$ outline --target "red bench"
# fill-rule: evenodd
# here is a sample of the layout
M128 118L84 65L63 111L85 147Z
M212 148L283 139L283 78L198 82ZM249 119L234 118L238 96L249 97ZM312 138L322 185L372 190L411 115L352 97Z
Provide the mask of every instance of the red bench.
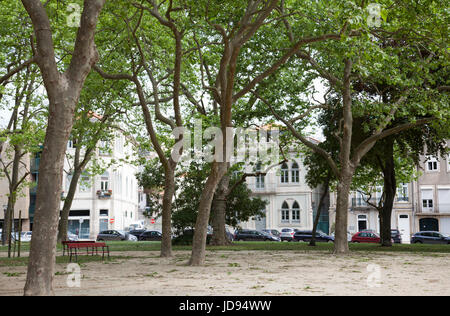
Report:
M68 251L69 257L69 261L72 262L72 256L75 255L76 259L77 262L78 260L78 250L81 249L86 249L86 254L89 255L91 254L93 256L95 251L96 256L98 253L98 248L102 248L102 260L104 259L105 255L106 252L108 256L108 260L110 257L109 250L109 246L105 245L107 244L103 242L77 242L73 243L69 241L66 245Z
M63 251L63 256L65 256L66 250L68 254L68 244L72 244L87 243L94 243L97 241L62 241Z

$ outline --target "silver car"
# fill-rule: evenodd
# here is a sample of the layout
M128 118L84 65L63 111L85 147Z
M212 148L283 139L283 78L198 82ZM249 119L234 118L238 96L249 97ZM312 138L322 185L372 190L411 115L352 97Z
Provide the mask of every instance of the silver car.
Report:
M281 241L287 241L289 242L294 241L294 236L295 232L299 231L300 230L293 228L283 228L280 235Z

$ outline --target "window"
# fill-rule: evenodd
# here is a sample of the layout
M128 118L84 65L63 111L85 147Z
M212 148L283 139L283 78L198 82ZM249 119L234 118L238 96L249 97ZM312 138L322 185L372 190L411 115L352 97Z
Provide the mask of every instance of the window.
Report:
M288 183L289 181L289 169L287 164L285 163L284 163L281 168L281 183Z
M426 170L429 171L438 171L439 169L439 163L436 157L429 157L426 163Z
M397 201L402 202L407 202L409 201L408 184L404 184L404 182L397 190Z
M81 192L89 192L89 190L91 187L90 182L90 178L88 174L82 174L81 177L80 181L79 190Z
M292 183L298 183L300 182L299 175L299 167L297 163L295 161L292 166L291 175L292 175L291 179Z
M108 191L109 189L109 174L110 173L106 172L101 176L101 190L104 191Z
M108 141L105 141L101 140L99 146L99 154L105 156L110 155L110 145Z
M287 203L288 202L284 202L282 206L281 213L281 221L284 222L289 222L290 218L289 217L289 207Z
M263 189L265 186L265 176L260 174L256 178L256 188L259 189ZM256 167L256 173L258 173L262 171L261 164L262 163L258 163Z
M422 200L422 211L425 212L433 212L434 203L433 202L433 190L431 189L423 189L421 190Z
M298 203L296 202L294 202L292 209L292 221L295 222L299 223L300 221L300 208Z

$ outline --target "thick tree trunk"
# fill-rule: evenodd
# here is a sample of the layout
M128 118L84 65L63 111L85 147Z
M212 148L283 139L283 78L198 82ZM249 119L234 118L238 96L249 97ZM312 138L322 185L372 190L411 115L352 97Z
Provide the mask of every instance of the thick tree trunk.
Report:
M349 250L347 234L348 224L349 198L350 188L353 172L344 169L342 172L343 174L337 187L337 197L336 216L336 220L335 243L334 254L348 254Z
M72 129L74 110L76 102L69 102L70 98L63 98L64 93L61 93L61 99L50 105L50 110L44 146L41 156L41 161L39 171L39 184L37 188L36 206L33 229L33 235L29 258L27 281L25 287L25 295L53 295L53 284L58 228L59 214L61 199L63 170L66 147Z
M309 246L316 246L316 240L315 242L316 236L317 228L321 214L321 210L323 206L326 197L328 193L329 189L330 176L328 176L324 185L324 190L320 198L316 216L314 221L311 242L310 240Z
M211 239L211 245L219 246L223 246L230 245L231 243L227 236L226 231L226 218L227 196L229 187L230 179L229 175L225 175L221 180L216 191L212 204L211 209L212 224L213 230L213 235Z
M226 163L213 162L212 165L211 171L201 195L197 219L195 227L191 257L189 263L192 266L199 266L204 265L205 261L206 249L207 230L213 197L219 182L225 174L227 170Z
M75 168L71 181L68 193L65 199L59 222L58 231L58 237L57 242L60 243L67 239L68 229L68 222L70 211L76 191L78 182L82 172L81 169Z
M380 212L380 229L381 245L384 247L392 247L391 225L391 221L393 206L395 198L397 186L396 179L394 156L394 141L390 139L387 142L384 158L385 161L383 170L384 178L384 201L383 206Z
M166 171L165 177L165 186L163 199L162 212L162 235L161 250L160 257L172 257L172 218L172 209L173 197L175 193L174 169Z

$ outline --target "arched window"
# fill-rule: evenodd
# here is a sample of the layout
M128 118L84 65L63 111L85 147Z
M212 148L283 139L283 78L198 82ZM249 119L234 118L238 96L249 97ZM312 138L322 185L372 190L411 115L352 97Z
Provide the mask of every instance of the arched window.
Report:
M290 220L289 211L290 213L289 206L286 201L282 204L281 213L281 222L289 222Z
M283 163L282 167L281 165L281 183L288 183L289 181L289 169L287 164L286 163Z
M299 166L295 161L292 166L291 173L291 179L292 183L300 183Z
M298 223L300 222L300 207L297 201L296 200L293 204L292 209L292 221Z

